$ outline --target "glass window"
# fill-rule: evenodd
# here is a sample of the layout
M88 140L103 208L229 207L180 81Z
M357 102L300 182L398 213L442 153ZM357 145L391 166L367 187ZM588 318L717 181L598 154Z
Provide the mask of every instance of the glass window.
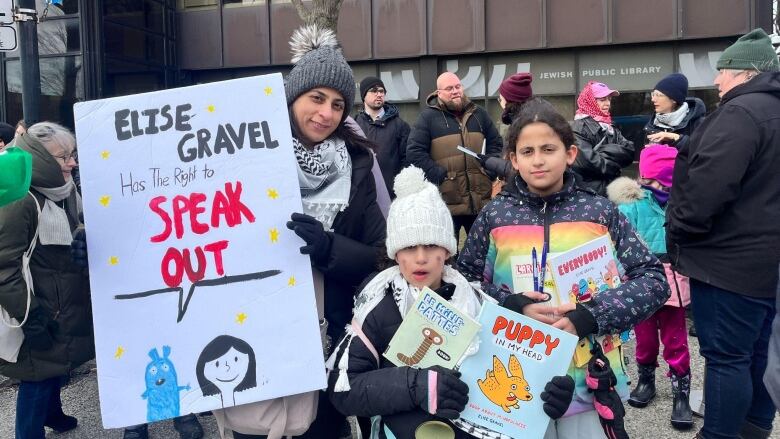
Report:
M59 15L66 14L75 14L79 12L78 7L79 0L62 0L57 4L53 4L49 5L49 9L46 15L51 15L55 14ZM45 7L39 3L44 3L39 0L36 5L36 9L42 13Z
M187 10L208 9L212 9L216 8L218 4L218 0L177 0L177 10Z
M80 46L79 23L79 18L68 18L64 19L48 19L39 23L37 27L39 55L46 55L63 54L69 52L80 52ZM19 51L17 46L17 50L6 52L6 56L10 58L19 57Z
M41 83L41 89L40 114L41 120L48 120L60 123L66 126L74 127L72 108L73 104L84 99L84 89L82 69L80 56L66 56L64 57L52 57L40 59ZM10 60L5 63L6 71L6 119L15 121L23 118L22 101L21 66L19 60Z
M106 59L106 73L105 92L107 96L118 96L160 90L165 88L165 72L160 68L151 67L147 65L113 59Z
M156 62L160 64L165 64L165 53L164 38L158 35L151 34L146 32L109 22L104 22L105 52L107 56L125 59L136 59L148 62Z
M266 4L266 0L223 0L223 4L225 8L233 7L256 6L263 6Z
M117 23L125 24L146 29L160 33L164 32L164 6L156 1L150 0L146 0L139 2L106 2L104 7L105 9L105 18L113 21Z

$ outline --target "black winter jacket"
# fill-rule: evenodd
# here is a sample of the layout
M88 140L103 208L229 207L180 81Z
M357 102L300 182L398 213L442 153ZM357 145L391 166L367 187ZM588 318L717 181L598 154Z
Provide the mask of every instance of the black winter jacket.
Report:
M688 145L680 150L675 163L673 188L667 210L667 247L671 258L678 270L692 278L729 291L752 297L774 298L778 281L777 267L780 260L780 72L761 74L744 84L735 87L723 96L719 107L707 117L693 134Z
M690 97L685 99L690 109L678 126L671 128L655 125L655 113L643 128L646 135L661 132L669 132L679 134L680 138L674 142L668 142L668 144L679 149L687 145L691 135L696 128L700 125L703 120L706 113L706 107L704 103L700 98ZM645 145L650 142L645 137Z
M348 207L337 215L332 226L333 230L330 234L332 241L330 253L326 261L319 263L313 261L313 266L324 274L325 282L325 316L329 323L328 333L334 341L340 337L346 324L351 320L354 297L358 292L357 288L368 275L375 271L378 258L386 237L386 223L376 201L376 188L371 170L373 165L373 156L368 150L347 145L352 161L352 172L351 187Z
M613 133L609 134L597 121L590 117L574 120L571 124L574 133L577 146L579 150L575 161L571 168L578 177L578 184L591 189L600 195L606 196L606 186L616 178L620 176L621 169L631 164L635 154L635 147L632 141L625 138L615 126Z
M389 104L384 104L385 112L381 118L374 120L362 109L354 118L363 131L368 139L377 144L376 156L387 188L393 198L395 198L393 187L395 177L406 164L406 147L410 129L409 125L400 117L396 106Z
M10 363L0 360L0 375L27 381L41 381L49 378L67 375L70 371L94 357L94 345L90 294L88 278L83 269L72 262L69 245L42 245L39 239L32 255L30 269L33 281L34 294L31 299L30 312L41 312L57 324L49 327L53 343L51 348L44 350L31 349L26 339L22 344L16 363ZM24 318L27 301L26 285L22 273L22 256L29 246L38 224L37 206L30 195L0 208L0 305L13 317L21 322ZM24 135L15 141L17 146L31 153L33 166L32 185L37 187L54 188L65 184L58 162L41 144ZM78 224L77 194L73 193L59 204L65 209L71 230ZM43 208L45 196L34 189L30 190Z

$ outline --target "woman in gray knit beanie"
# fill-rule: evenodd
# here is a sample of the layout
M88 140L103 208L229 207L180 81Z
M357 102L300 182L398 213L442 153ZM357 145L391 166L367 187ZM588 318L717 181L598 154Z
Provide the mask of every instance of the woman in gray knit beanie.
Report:
M377 204L375 182L371 171L373 163L372 144L344 124L354 102L355 84L352 71L344 58L333 31L312 24L296 30L291 40L294 66L284 81L304 212L293 214L287 226L304 241L300 253L310 254L321 324L327 326L327 335L334 343L343 335L345 326L352 320L352 308L357 286L374 270L385 239L385 220ZM317 417L302 438L337 438L347 425L344 416L337 412L321 392ZM254 437L234 431L235 438ZM325 340L325 351L331 344Z

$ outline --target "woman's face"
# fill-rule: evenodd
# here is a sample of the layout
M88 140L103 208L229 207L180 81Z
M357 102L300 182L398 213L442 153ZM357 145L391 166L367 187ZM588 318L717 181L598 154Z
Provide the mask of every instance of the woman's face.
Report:
M70 181L72 177L72 170L78 166L76 158L76 153L75 146L66 146L53 141L43 144L46 149L57 161L61 168L62 174L66 182Z
M395 257L402 275L407 282L419 289L421 289L426 286L434 290L438 289L441 285L444 267L444 264L448 256L448 251L442 247L434 245L419 245L417 246L405 248L397 252Z
M596 98L596 102L600 110L604 113L608 114L610 113L611 103L611 96L605 96L607 97L600 98Z
M294 121L302 138L298 139L307 146L312 147L331 136L341 122L346 106L344 99L340 93L334 89L325 87L320 87L309 90L293 101L292 110Z
M654 106L655 112L659 114L665 114L673 112L675 109L676 105L675 101L674 101L658 90L654 90L651 94L651 100Z
M232 347L226 353L219 357L206 363L204 367L203 375L212 383L222 391L226 388L235 389L246 377L249 365L249 355L241 352Z

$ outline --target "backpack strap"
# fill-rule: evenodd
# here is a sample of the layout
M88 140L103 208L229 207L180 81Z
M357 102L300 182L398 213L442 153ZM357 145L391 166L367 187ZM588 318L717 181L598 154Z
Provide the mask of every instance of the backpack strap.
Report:
M351 326L355 334L360 338L363 343L372 354L377 362L377 367L381 366L380 365L380 361L378 353L374 346L362 330L361 324L360 326L354 318L351 323Z
M7 314L4 309L0 314L0 321L6 326L12 328L21 328L25 323L28 317L31 304L31 298L34 294L33 281L29 266L31 258L37 243L39 231L41 208L40 204L35 196L29 190L28 193L35 202L37 214L37 223L33 238L28 248L23 255L22 260L22 275L26 285L27 295L26 308L23 320L17 325L13 324L6 320L5 314Z

